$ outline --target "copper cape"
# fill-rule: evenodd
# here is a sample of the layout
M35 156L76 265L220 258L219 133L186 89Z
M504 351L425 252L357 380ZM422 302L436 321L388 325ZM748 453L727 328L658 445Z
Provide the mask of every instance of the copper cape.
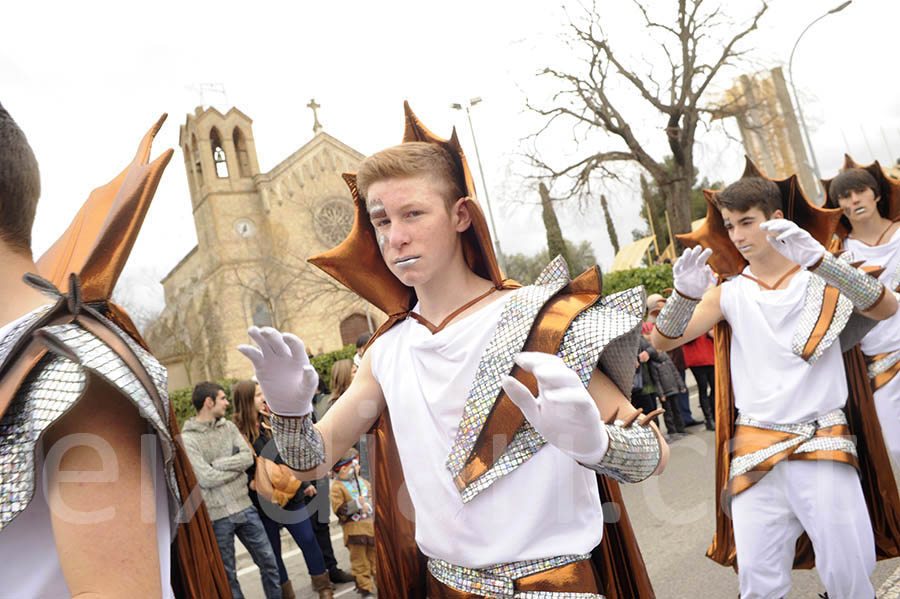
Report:
M168 150L150 164L149 159L151 142L166 118L164 114L144 137L131 164L109 183L93 191L65 233L37 262L39 273L64 293L70 292L73 273L81 279L80 299L118 326L143 347L147 347L128 315L109 299L136 238L163 171L172 155L172 150ZM223 599L232 597L208 513L197 489L197 481L180 441L179 430L174 412L170 406L167 425L175 443L174 471L179 491L185 502L184 513L194 515L186 522L180 523L172 547L172 587L176 597L195 599ZM8 360L0 378L0 417L4 413L29 372L48 351L39 343L33 341ZM71 309L76 302L61 300L53 312L66 321L75 319ZM127 351L119 351L113 346L127 364L134 362Z
M843 355L849 395L844 411L847 417L850 433L855 436L858 455L858 470L874 532L877 560L900 556L900 500L876 412L863 357L857 345ZM738 567L731 517L723 510L731 460L730 450L736 415L730 372L731 327L725 322L719 322L715 332L716 380L716 529L714 538L707 552L707 557L725 566ZM811 542L805 532L798 541L793 568L809 569L814 567L815 558Z
M414 510L405 487L403 474L391 427L389 414L385 411L371 432L375 440L374 454L370 461L375 465L375 515L377 566L377 587L384 596L399 599L420 599L426 597L426 575L425 559L415 544ZM603 542L593 551L593 561L600 578L601 592L610 599L651 599L655 596L617 482L598 475L599 490L602 503L611 502L620 507L621 515L618 522L604 524ZM578 277L546 304L536 318L523 351L556 352L569 325L579 313L600 299L600 272L595 268ZM493 407L461 475L468 481L474 480L483 474L503 452L505 446L494 456L492 440L503 434L510 441L524 419L522 412L502 392ZM514 367L513 375L536 393L536 383L532 376Z

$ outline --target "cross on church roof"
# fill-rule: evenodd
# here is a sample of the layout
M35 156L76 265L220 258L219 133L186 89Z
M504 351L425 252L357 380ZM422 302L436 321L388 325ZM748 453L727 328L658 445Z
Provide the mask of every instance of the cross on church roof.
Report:
M306 106L313 111L314 119L313 131L315 135L323 129L321 124L318 119L317 111L321 106L315 102L314 97Z

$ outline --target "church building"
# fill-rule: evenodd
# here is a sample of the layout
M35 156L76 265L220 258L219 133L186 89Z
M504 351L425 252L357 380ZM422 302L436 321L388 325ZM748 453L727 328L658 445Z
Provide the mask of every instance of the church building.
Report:
M319 105L309 102L315 116L314 137L266 173L260 172L252 129L252 120L235 107L223 114L215 108L197 108L180 128L179 144L183 155L198 243L162 280L166 306L159 318L149 326L145 336L155 354L168 369L172 390L221 377L248 378L253 373L251 364L235 349L237 345L248 342L246 331L250 325L272 326L303 338L310 353L329 352L354 342L361 333L373 330L384 320L384 315L306 262L307 257L333 247L342 241L352 227L354 212L351 197L340 173L355 171L363 155L323 131L315 112Z

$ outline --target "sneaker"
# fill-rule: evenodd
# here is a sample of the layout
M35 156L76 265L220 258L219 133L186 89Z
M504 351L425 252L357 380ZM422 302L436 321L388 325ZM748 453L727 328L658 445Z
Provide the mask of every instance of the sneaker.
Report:
M355 578L351 575L344 571L338 567L335 567L329 570L329 578L331 582L337 584L344 583L355 582Z

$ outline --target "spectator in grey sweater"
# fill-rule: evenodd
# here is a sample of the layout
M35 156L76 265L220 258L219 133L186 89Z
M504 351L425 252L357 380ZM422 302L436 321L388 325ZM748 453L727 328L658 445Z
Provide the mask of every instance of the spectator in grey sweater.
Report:
M249 497L246 471L254 459L249 446L233 423L224 417L229 403L222 386L209 382L203 382L195 386L192 395L192 402L198 414L184 423L182 430L183 443L194 470L209 513L234 599L244 599L235 570L235 534L241 540L259 569L266 599L281 599L281 589L276 561L260 518Z

